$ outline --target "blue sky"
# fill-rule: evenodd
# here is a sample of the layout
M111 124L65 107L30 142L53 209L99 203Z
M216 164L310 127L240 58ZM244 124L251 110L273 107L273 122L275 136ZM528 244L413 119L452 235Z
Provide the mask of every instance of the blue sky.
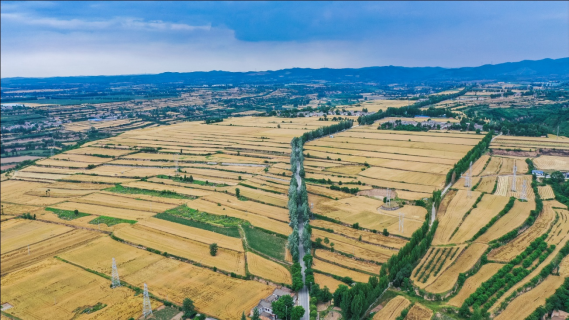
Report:
M131 74L220 70L236 71L273 70L292 67L333 68L379 66L387 65L460 67L514 61L569 57L569 2L290 2L9 2L1 1L1 77L14 77Z

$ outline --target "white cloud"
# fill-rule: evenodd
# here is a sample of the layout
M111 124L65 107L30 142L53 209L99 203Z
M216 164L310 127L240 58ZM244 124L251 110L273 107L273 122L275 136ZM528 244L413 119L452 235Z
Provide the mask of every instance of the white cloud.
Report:
M162 31L191 31L200 30L209 31L212 25L206 25L196 26L180 23L172 23L159 20L145 21L143 19L126 17L115 17L111 19L103 20L96 20L92 21L77 19L63 19L39 17L35 17L18 13L1 13L1 18L6 23L44 27L55 29L72 31L77 30L107 30L119 28L127 30Z

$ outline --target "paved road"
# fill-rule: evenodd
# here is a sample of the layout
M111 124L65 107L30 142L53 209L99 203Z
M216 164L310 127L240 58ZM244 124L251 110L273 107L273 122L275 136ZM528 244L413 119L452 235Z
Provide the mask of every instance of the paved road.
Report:
M308 288L307 289L306 285L298 292L298 305L300 305L304 308L305 312L301 320L309 320L309 312L310 314L309 305L309 300L310 300ZM303 283L305 280L305 265L303 259L305 253L302 241L303 228L299 228L299 236L300 240L299 249L299 261L301 265L302 271ZM295 173L295 177L298 185L297 191L300 191L301 182L300 171L300 166L297 166L297 169Z
M308 288L305 285L298 293L299 300L299 304L303 307L305 311L304 316L300 320L309 320L309 298L310 300ZM305 281L305 265L302 259L305 254L303 245L301 240L299 247L299 258L302 269L302 273L303 281ZM302 240L302 236L303 228L299 230L299 235Z

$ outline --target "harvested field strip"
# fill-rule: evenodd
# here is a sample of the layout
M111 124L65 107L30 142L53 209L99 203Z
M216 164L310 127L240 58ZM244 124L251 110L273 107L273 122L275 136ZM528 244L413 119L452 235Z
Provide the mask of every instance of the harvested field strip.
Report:
M205 200L213 203L217 205L218 203L222 206L225 206L239 210L264 216L281 221L288 222L289 218L288 210L286 209L263 204L253 201L241 201L234 196L226 194L219 193L215 193L204 197L200 200ZM203 203L200 201L194 201L191 203Z
M375 179L380 179L396 181L406 183L439 187L443 185L445 180L445 175L439 174L426 173L406 171L404 170L389 169L377 167L373 167L360 172L359 175L370 178Z
M227 272L234 272L241 275L245 275L245 263L243 254L230 250L219 248L216 256L211 256L209 250L209 246L203 243L191 240L142 226L133 225L135 226L122 228L112 233L117 237L131 243L137 244L164 252L212 267L216 267Z
M422 185L409 183L400 182L396 182L387 180L371 178L363 176L359 176L358 180L371 186L378 188L388 188L397 190L401 190L414 192L427 193L432 193L436 188L433 186ZM311 174L307 174L307 178L308 177L316 176ZM347 179L343 179L345 183Z
M102 155L115 156L117 157L126 155L132 152L131 150L114 149L110 148L87 147L82 147L82 148L70 150L65 152L65 154L85 154L90 155L97 154Z
M147 282L150 292L163 299L167 299L181 306L183 299L187 297L187 292L192 292L192 299L198 311L203 312L222 320L233 320L239 318L243 310L249 310L258 304L259 300L269 296L275 288L255 281L247 281L234 278L202 268L154 254L110 239L105 237L74 250L60 256L64 259L110 276L112 271L110 262L113 257L116 258L118 271L121 279L140 288ZM140 300L138 300L137 311L140 314ZM212 300L212 295L217 298Z
M468 198L468 192L465 190L459 190L455 195L451 194L447 195L441 204L437 216L439 220L439 225L436 231L433 241L434 245L446 244L450 243L450 239L456 229L462 222L464 216L473 205L481 194L481 193L474 191L472 193L472 197ZM444 204L448 203L448 205Z
M398 295L392 299L378 312L374 316L371 320L396 320L401 314L403 310L411 305L411 302L402 296Z
M482 199L478 204L464 220L455 235L450 240L451 243L463 243L469 240L483 227L505 207L509 200L509 198L485 194Z
M78 174L74 175L67 176L61 180L63 181L80 182L103 183L112 184L123 183L127 183L136 181L136 179L122 178L114 177L96 176Z
M464 302L482 283L486 281L496 273L504 265L497 263L490 263L483 265L477 273L467 279L458 294L449 301L449 305L456 306L454 307L460 308Z
M315 283L319 284L319 285L322 290L325 286L329 288L330 292L334 292L339 286L340 285L346 285L346 284L331 277L323 274L318 273L314 273Z
M240 252L244 252L241 239L227 236L217 233L172 222L152 217L138 223L141 225L156 230L172 234L209 245L216 242L220 247Z
M538 157L533 160L534 164L538 169L543 170L569 170L569 157L551 156L547 156L541 155L543 156Z
M548 185L544 186L538 186L538 192L542 200L548 200L555 199L555 194L554 196L553 189Z
M399 249L403 247L408 241L398 237L393 237L385 236L380 233L373 233L348 227L338 224L324 220L317 219L312 221L309 223L313 226L326 229L330 229L334 231L334 233L349 237L353 239L357 239L361 236L363 241L391 248Z
M502 160L502 158L496 157L491 157L490 161L481 175L483 176L490 175L494 175L498 174L499 171L501 166Z
M45 188L40 188L28 191L26 194L27 195L42 197L48 196L52 198L63 198L78 197L90 194L97 190L84 190L76 189L78 190L63 189L59 189L48 187L43 187Z
M312 147L309 145L305 145L304 150L311 154L311 159L323 160L328 158L335 159L339 157L344 161L354 164L358 163L363 165L366 161L371 165L380 165L386 161L384 160L395 160L440 164L451 165L460 159L460 154L453 153L452 156L443 157L439 157L440 153L433 155L434 151L427 151L421 152L427 154L406 154L402 152L389 153L387 152L375 152L371 151L367 152L359 151L346 151L340 154L331 152L330 148L318 147ZM445 156L450 154L445 152ZM398 152L402 150L394 150Z
M134 296L133 291L125 287L110 289L109 280L58 260L51 258L17 271L2 278L2 299L12 303L16 306L6 312L22 319L71 319L88 306L93 306L100 302L106 305L103 309L93 314L93 317L104 319L137 317L140 312L140 297ZM151 300L152 308L156 308L160 305L156 300ZM86 313L83 317L90 317Z
M555 217L554 211L548 203L549 202L544 202L544 209L535 221L533 225L520 234L514 239L505 245L493 250L487 255L490 260L501 262L509 262L527 248L531 242L545 233L548 229Z
M73 202L66 202L58 204L51 206L56 209L68 210L72 211L77 209L79 212L86 213L94 215L103 215L117 218L121 219L134 220L138 220L151 217L155 214L152 212L135 210L116 208L111 208L104 206L81 203Z
M96 193L83 197L74 199L75 202L106 206L107 207L112 207L136 210L145 211L156 212L156 213L165 211L173 208L177 205L157 202L153 202L141 200L138 200L131 198L113 195L106 193Z
M5 254L23 247L40 242L46 239L74 230L69 227L36 221L23 219L21 220L16 220L7 228L2 228L0 245L2 254Z
M256 189L253 189L245 187L240 188L240 194L242 197L262 203L280 207L285 208L287 207L287 203L288 199L286 195L272 193ZM235 193L235 187L227 187L225 188L220 188L220 190L226 189L231 195Z
M527 202L514 201L514 205L510 211L496 222L493 226L488 229L486 233L483 234L475 241L487 243L495 239L497 239L509 232L517 228L522 225L525 220L529 217L530 213L535 207L535 202L531 200Z
M335 263L350 269L355 269L357 270L375 274L379 274L380 266L376 264L368 262L362 261L347 257L343 255L326 250L316 250L315 255L318 259L324 260L328 262Z
M511 179L507 176L500 176L496 179L498 179L498 182L496 192L493 194L501 196L506 196L509 190L508 191L509 183L509 179Z
M405 318L405 320L430 320L433 315L433 311L429 309L418 303L416 303L409 311L409 312Z
M279 264L270 260L268 260L256 254L251 252L246 252L247 257L248 269L251 274L255 275L268 280L278 283L291 284L292 280L290 272L286 268Z
M520 319L524 319L530 315L536 308L545 304L546 298L551 296L563 283L563 279L561 277L553 275L549 275L545 280L534 288L514 299L502 313L495 318L497 320Z
M42 260L47 259L64 252L87 243L102 236L101 233L94 232L83 230L72 230L70 231L30 245L30 250L28 255L28 247L25 246L7 253L3 252L1 258L0 268L2 276L15 271L29 266Z
M482 177L479 184L478 185L475 190L480 192L491 193L492 193L497 177L493 176L489 176L485 177Z
M459 255L454 264L444 271L440 275L434 282L425 288L426 291L433 293L443 293L452 289L457 281L459 273L464 273L472 268L480 258L488 246L485 244L473 243L468 247Z
M488 155L482 155L472 166L472 175L475 176L479 176L482 172L486 165L489 164L490 156Z
M362 259L380 262L386 262L392 255L397 253L397 251L365 243L339 235L315 229L313 229L312 236L313 242L317 238L323 239L327 237L335 244L334 249L348 254L352 254Z
M358 272L348 269L320 260L316 258L313 263L313 269L319 271L329 274L335 275L341 277L351 277L354 281L367 283L369 279L370 275Z
M100 157L86 155L74 154L62 153L49 158L51 159L67 161L72 162L80 162L93 163L98 164L108 162L112 160L112 158Z
M553 244L557 246L563 246L563 242L569 233L569 211L561 209L554 209L557 214L558 218L557 223L553 227L549 233L551 233L546 240L548 243Z

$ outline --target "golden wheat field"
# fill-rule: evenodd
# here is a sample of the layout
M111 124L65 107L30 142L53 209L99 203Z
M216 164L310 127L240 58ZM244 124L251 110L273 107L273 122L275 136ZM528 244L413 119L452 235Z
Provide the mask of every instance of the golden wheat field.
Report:
M526 202L523 202L516 200L513 207L507 214L503 216L483 234L475 241L482 242L488 242L499 238L507 233L512 230L522 225L525 220L529 217L530 213L535 207L535 203L532 199Z
M107 216L121 219L134 220L138 220L148 218L154 215L154 212L119 208L109 207L102 205L97 205L85 203L73 202L70 201L57 204L49 207L58 209L74 211L74 210L78 210L79 212L86 213L98 216Z
M241 239L217 233L172 222L151 217L146 220L138 222L139 225L152 229L179 236L207 244L217 243L221 247L239 252L244 252L243 244Z
M98 319L138 317L141 312L142 296L135 296L133 291L124 287L111 289L109 280L53 258L49 258L39 263L17 271L6 276L1 279L2 291L2 301L8 302L14 306L8 313L23 319L71 319L78 315L86 308L101 303L108 304L104 309L84 317ZM153 308L159 307L159 303L152 299Z
M420 262L412 273L412 279L417 286L421 288L425 288L438 279L438 278L450 265L454 263L467 246L462 245L460 246L439 248L441 247L432 247Z
M377 264L369 262L353 259L340 254L326 250L315 250L315 256L322 260L335 263L340 265L351 269L355 269L363 271L370 273L379 274L380 268L381 266Z
M458 308L461 307L464 302L481 284L487 280L497 272L504 265L496 263L489 263L484 265L483 265L477 273L467 279L458 294L449 300L449 304Z
M541 155L533 160L536 167L541 170L569 170L569 157L551 156L547 156Z
M232 320L240 317L242 311L247 312L263 298L268 297L275 288L255 281L248 281L234 278L202 268L171 259L120 243L105 237L61 255L64 259L96 271L111 275L111 260L115 257L120 278L130 284L140 287L146 282L151 293L163 299L171 300L180 306L184 298L190 296L194 302L197 310L220 319ZM217 299L211 299L213 295Z
M401 311L410 306L411 302L402 296L397 296L392 299L379 311L374 315L373 320L394 320L401 315Z
M291 284L292 280L290 272L283 266L273 261L264 258L256 254L251 252L246 252L247 263L248 269L250 273L256 276L278 283Z
M430 320L433 315L433 311L418 303L416 303L409 311L409 312L405 318L407 320Z
M341 285L346 285L346 284L331 277L323 274L318 273L314 273L315 283L319 284L320 288L329 287L327 288L331 291L329 292L333 292Z
M342 252L355 255L357 257L367 260L381 262L385 262L397 251L391 249L370 244L358 241L358 240L319 230L313 230L312 239L314 241L318 238L324 239L329 238L330 242L334 244L335 249Z
M464 220L460 225L459 229L449 241L451 243L463 243L469 240L483 227L505 207L509 200L509 198L485 194L477 205Z
M555 196L551 187L552 186L547 185L545 186L538 186L538 192L542 200L550 200L555 198Z
M168 233L156 230L143 226L134 226L122 228L112 233L117 237L131 243L140 245L164 252L212 267L216 267L227 272L232 272L243 275L245 274L245 267L244 254L231 250L219 248L216 256L210 256L209 245Z
M492 193L497 177L495 176L486 176L488 177L483 177L481 178L479 183L475 190L481 192Z
M488 258L495 261L503 262L507 262L514 258L524 250L534 240L546 232L555 217L555 213L551 206L548 202L544 202L544 209L535 221L534 224L521 233L514 239L503 246L491 251L488 255Z
M314 259L313 264L313 269L319 271L329 274L338 276L343 277L347 276L358 282L367 282L370 276L370 275L345 268L319 259Z
M398 237L390 236L385 236L380 233L373 233L360 230L348 227L334 223L323 220L317 219L312 221L311 220L311 225L321 228L330 229L334 231L334 233L338 234L354 239L359 239L360 235L362 237L362 241L391 248L399 249L404 246L408 242L403 239Z
M497 175L500 170L500 168L502 164L502 159L504 158L496 157L491 157L490 161L486 166L486 167L481 174L482 176L493 175Z
M28 220L15 220L8 226L2 227L1 238L1 252L4 254L20 248L40 242L44 240L73 230L72 228L61 225L51 224L38 221Z
M563 280L561 277L553 275L549 275L545 280L534 288L517 297L512 301L510 303L505 310L498 315L495 319L499 320L514 319L523 319L530 315L536 308L542 305L545 305L546 298L550 296L563 284Z
M433 293L443 293L452 289L458 278L459 273L464 273L472 268L480 258L488 246L486 244L474 243L469 246L459 255L454 264L444 271L440 275L433 283L425 288L426 291Z
M2 251L0 268L2 276L36 263L42 260L47 259L98 238L103 235L96 232L73 229L72 230L29 245L29 252L27 245L7 252ZM21 234L21 239L25 241L27 234Z
M472 190L472 196L468 198L468 192L465 190L461 190L449 193L444 199L440 206L436 217L439 219L439 225L436 231L433 241L434 245L446 244L451 243L450 239L456 229L461 225L463 218L466 213L473 205L481 193Z

